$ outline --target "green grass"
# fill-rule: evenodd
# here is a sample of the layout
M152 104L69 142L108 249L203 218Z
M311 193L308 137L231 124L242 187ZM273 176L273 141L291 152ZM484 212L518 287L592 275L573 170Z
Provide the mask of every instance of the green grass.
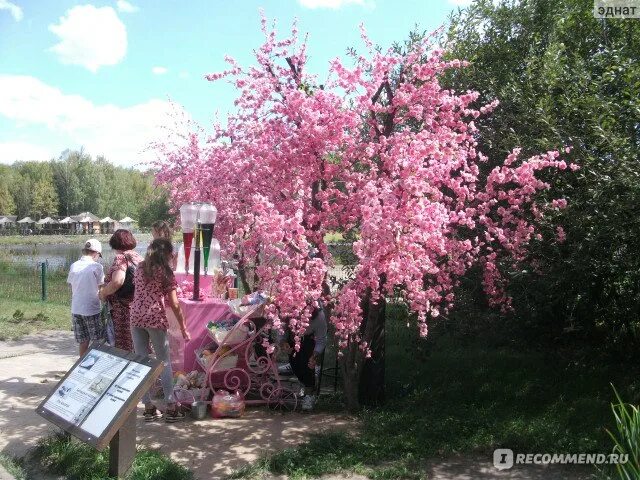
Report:
M112 478L108 476L109 449L99 452L93 448L72 438L68 434L59 433L43 439L35 449L33 457L37 467L44 472L52 474L63 475L70 480L104 480ZM173 461L159 452L153 450L139 449L132 466L126 476L126 480L193 480L193 475L189 470Z
M44 330L66 330L70 328L70 290L66 282L66 272L60 271L48 271L47 276L47 301L41 301L41 277L38 269L13 264L5 260L0 260L0 340L11 338L18 338L26 334Z
M25 335L45 330L70 330L71 326L70 311L70 306L52 303L43 303L36 301L29 302L8 300L2 299L0 302L0 340L17 339Z
M25 471L22 467L20 463L4 453L0 453L0 465L2 465L8 473L12 475L16 480L27 480L27 475Z
M494 449L500 447L510 448L517 452L586 453L610 453L613 447L606 430L615 427L610 404L614 399L610 381L628 398L638 399L640 390L639 368L636 363L626 362L575 345L543 347L532 341L514 341L494 330L469 335L434 330L427 341L415 338L414 331L404 327L406 320L398 309L392 309L387 331L387 404L381 408L363 411L359 416L360 429L353 432L332 432L313 435L308 443L273 454L236 473L234 478L255 478L267 472L289 475L293 480L343 471L365 474L377 479L404 478L421 478L420 467L427 459L460 453L490 456Z

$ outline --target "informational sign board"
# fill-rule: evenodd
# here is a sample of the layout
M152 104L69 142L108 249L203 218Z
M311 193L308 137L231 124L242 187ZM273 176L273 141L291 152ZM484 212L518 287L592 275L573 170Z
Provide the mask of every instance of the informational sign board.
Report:
M104 345L92 346L86 354L76 362L54 389L50 395L46 397L36 410L38 414L85 442L101 450L108 445L110 440L134 409L142 396L159 374L162 368L162 363L154 359Z

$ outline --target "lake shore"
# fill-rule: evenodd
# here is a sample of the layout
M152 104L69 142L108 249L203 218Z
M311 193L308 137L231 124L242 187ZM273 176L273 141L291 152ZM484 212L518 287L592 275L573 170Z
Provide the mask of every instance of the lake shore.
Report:
M91 238L95 238L102 242L107 242L112 234L98 234L93 236L89 235L12 235L0 236L0 246L29 245L53 245L57 244L66 245L73 245L81 243L83 239ZM151 233L133 233L138 241L151 241Z

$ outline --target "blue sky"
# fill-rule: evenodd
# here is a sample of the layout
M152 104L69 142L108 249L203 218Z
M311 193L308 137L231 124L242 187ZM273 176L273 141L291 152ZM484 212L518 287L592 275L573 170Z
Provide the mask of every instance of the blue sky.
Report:
M151 156L144 152L145 145L162 137L164 131L159 127L169 124L170 99L182 107L196 122L206 127L217 111L223 118L233 107L234 91L224 82L211 83L203 79L204 74L223 70L225 53L246 65L252 62L251 51L263 41L259 26L259 9L263 8L268 18L276 20L280 32L287 33L294 18L298 19L300 33L309 33L310 70L322 77L326 75L329 59L343 55L349 46L361 47L358 25L363 22L373 42L384 47L407 37L408 32L417 24L423 29L433 30L445 22L450 11L469 2L462 0L210 0L123 0L79 2L64 0L0 0L0 163L11 163L16 160L46 160L57 156L66 148L83 148L92 155L102 154L115 164L139 165Z

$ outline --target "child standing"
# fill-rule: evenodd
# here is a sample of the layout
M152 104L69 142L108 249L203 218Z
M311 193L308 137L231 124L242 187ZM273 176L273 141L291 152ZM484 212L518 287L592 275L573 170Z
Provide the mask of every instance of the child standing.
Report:
M95 239L90 239L84 245L82 252L82 257L71 265L67 280L72 290L72 300L71 309L73 329L75 338L79 345L79 355L83 356L87 350L90 341L100 341L105 339L105 327L101 319L101 305L98 296L99 287L104 283L104 273L103 266L97 261L101 256L102 247L99 241Z
M134 297L130 308L131 332L135 352L144 355L149 354L148 347L150 340L157 358L164 364L161 380L166 406L165 419L168 423L184 419L184 414L178 408L173 396L173 381L167 332L169 325L165 310L165 296L178 321L183 338L187 341L191 338L186 329L184 316L177 298L177 284L171 266L173 255L173 248L170 241L164 238L156 238L149 246L144 260L139 264L134 276ZM161 414L151 400L148 391L143 398L145 406L144 419L149 422L161 418Z

